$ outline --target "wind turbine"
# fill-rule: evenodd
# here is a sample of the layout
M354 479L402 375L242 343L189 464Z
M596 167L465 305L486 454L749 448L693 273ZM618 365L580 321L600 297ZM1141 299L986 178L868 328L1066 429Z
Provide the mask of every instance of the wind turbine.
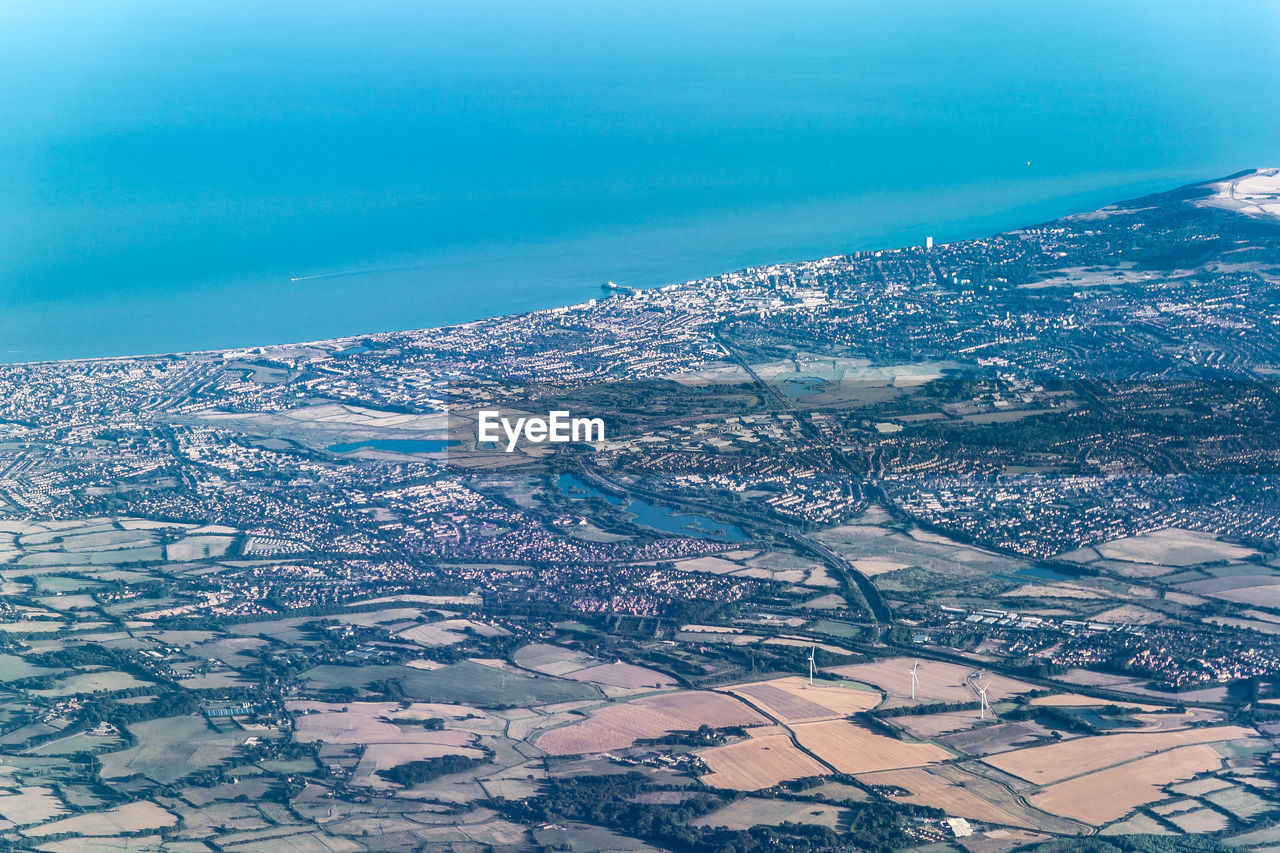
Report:
M978 687L978 692L980 700L980 720L985 719L985 715L990 709L987 694L989 685L984 683Z
M917 699L918 678L917 672L918 672L919 661L914 661L912 667L909 671L911 676L911 700L914 701Z
M816 647L811 646L810 653L808 658L809 666L809 686L812 687L813 683L815 668L815 657Z

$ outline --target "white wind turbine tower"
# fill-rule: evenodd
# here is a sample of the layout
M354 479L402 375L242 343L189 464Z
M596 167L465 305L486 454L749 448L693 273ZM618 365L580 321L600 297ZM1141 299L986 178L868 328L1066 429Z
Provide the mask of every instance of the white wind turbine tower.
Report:
M815 654L816 648L812 646L810 652L808 659L809 665L809 686L813 686L813 682L815 669Z
M909 671L911 676L911 700L914 701L917 699L918 678L917 674L919 665L919 661L914 661L912 667Z
M990 711L988 699L988 684L983 684L978 686L978 692L980 700L980 720L985 719L986 713Z

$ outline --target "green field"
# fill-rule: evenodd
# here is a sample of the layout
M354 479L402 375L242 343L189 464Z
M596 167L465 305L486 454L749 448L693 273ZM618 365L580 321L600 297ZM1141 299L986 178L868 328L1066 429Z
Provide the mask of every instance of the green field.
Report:
M316 689L336 689L346 687L365 689L378 682L389 681L397 682L404 696L416 700L468 704L485 707L522 706L599 698L603 695L594 685L548 677L533 677L507 672L470 661L463 661L437 670L424 670L395 665L382 665L358 667L321 665L303 673L301 677Z
M64 669L54 669L36 666L30 663L21 657L9 654L0 654L0 681L9 682L37 676L52 675L67 671Z
M168 784L200 770L220 764L232 756L246 738L241 731L219 732L211 730L202 716L190 715L139 722L128 726L138 744L131 748L101 756L102 767L101 774L104 779L117 779L138 774L162 784Z

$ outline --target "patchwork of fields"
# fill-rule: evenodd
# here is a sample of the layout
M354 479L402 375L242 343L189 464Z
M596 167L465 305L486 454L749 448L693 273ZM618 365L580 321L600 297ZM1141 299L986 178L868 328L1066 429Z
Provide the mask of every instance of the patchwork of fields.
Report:
M710 679L700 690L663 665L669 646L648 645L649 657L632 664L578 639L583 625L528 638L519 622L486 620L479 593L383 595L327 610L323 616L245 614L220 627L175 622L192 605L138 557L189 561L162 565L173 574L219 570L225 549L244 549L244 535L231 529L163 526L99 519L80 525L9 525L2 542L12 559L0 571L12 602L3 630L16 639L0 651L0 676L12 693L43 712L14 718L0 737L0 827L50 853L98 852L97 841L137 837L136 850L195 851L215 836L224 850L367 851L366 838L391 833L408 845L519 845L527 829L480 803L537 799L550 781L637 772L653 787L642 802L678 804L696 791L715 792L725 801L690 826L738 828L792 822L828 829L843 827L850 804L884 801L934 808L980 827L993 850L1015 841L1101 831L1229 831L1275 810L1255 760L1272 742L1251 727L1226 724L1213 706L1174 709L1133 679L1080 669L1063 674L1079 688L1054 691L967 665L895 655L866 661L841 644L859 629L830 614L844 599L813 605L818 615L746 620L739 625L680 622L673 642L709 648L726 641L751 654L778 653L806 663L810 648L822 663L811 684L799 664L790 673ZM684 560L678 569L692 576L766 577L824 587L815 567L794 556L744 550ZM1077 558L1143 565L1150 547L1200 560L1216 539L1154 534ZM547 825L534 834L561 843L630 844L602 827ZM1189 580L1203 596L1252 588L1228 549L1219 579ZM262 679L280 678L287 697L276 706L256 699ZM92 702L107 710L90 726L76 723L78 710ZM1101 700L1089 692L1127 690L1140 701ZM938 542L912 539L912 554L940 554ZM905 571L885 556L872 567L887 577ZM978 689L986 689L994 712L977 714ZM1187 695L1212 701L1222 691L1212 687ZM875 539L852 527L843 534L851 542ZM82 655L63 650L69 637L89 651ZM1001 561L974 550L975 566ZM85 784L91 761L102 786ZM1077 731L1072 719L1101 730Z

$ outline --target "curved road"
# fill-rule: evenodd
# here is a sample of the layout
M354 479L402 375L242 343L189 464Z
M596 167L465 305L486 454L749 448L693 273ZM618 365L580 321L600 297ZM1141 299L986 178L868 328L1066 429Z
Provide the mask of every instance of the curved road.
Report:
M765 531L778 538L787 540L799 549L819 558L827 566L841 573L847 584L856 587L868 608L875 627L891 625L893 621L892 612L878 590L868 578L827 546L779 523L727 512L721 507L707 505L631 486L624 486L610 480L594 468L584 465L580 469L586 478L612 492L635 496L657 504L722 518L728 522Z

